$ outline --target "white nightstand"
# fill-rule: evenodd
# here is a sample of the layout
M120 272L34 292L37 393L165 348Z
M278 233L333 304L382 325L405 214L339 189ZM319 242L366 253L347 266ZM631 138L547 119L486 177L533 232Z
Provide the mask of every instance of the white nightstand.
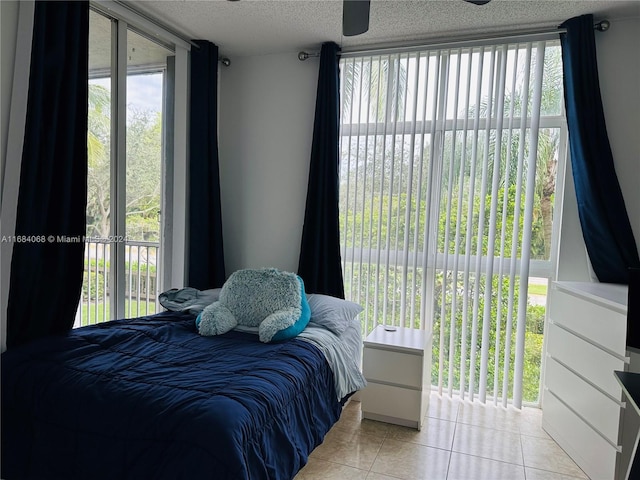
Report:
M388 331L380 324L367 337L364 342L363 365L363 372L368 384L362 392L361 408L363 418L381 421L420 429L429 403L431 371L431 347L432 337L430 331L397 327L397 331Z

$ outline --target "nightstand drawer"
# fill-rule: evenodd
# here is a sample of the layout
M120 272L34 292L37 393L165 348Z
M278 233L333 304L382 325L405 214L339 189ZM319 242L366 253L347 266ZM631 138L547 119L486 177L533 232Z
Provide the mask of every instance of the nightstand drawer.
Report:
M362 392L362 408L364 418L367 418L367 414L371 414L405 420L419 422L421 413L421 402L422 392L417 390L403 388L369 382L366 387Z
M418 389L422 389L422 379L423 357L419 355L408 354L384 349L365 347L363 357L363 371L367 381L374 381Z

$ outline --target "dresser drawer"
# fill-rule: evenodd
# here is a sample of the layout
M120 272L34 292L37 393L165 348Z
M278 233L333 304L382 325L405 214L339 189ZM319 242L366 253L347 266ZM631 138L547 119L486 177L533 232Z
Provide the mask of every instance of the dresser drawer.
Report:
M612 480L615 475L617 449L612 446L602 437L586 424L572 411L550 392L546 390L543 401L543 419L542 426L571 457L576 463L593 480Z
M619 438L618 434L620 418L620 405L613 401L598 390L558 363L552 358L548 358L546 373L546 383L548 390L561 399L602 434L614 445L618 445Z
M551 298L549 304L550 311L549 316L554 323L561 325L587 338L618 355L624 358L626 349L626 315L588 300L570 294L556 288L551 288Z
M374 381L418 389L422 389L423 367L423 357L419 355L407 354L407 353L377 348L365 347L363 355L363 371L367 381Z
M580 374L608 394L617 399L621 399L622 391L620 385L613 374L613 370L625 370L625 362L565 330L557 325L550 323L547 335L547 351L550 356L558 360Z

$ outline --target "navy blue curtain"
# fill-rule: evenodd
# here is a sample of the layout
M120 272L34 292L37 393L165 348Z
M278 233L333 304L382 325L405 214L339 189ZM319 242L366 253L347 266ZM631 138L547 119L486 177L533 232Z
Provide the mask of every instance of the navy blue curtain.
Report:
M85 1L35 2L32 50L24 141L16 217L16 240L13 251L7 312L7 347L11 348L39 337L67 332L73 325L82 287L84 239L86 224L87 170L88 61L89 4Z
M319 293L345 298L341 264L339 237L339 211L338 207L339 189L338 171L339 167L339 86L338 45L332 42L322 44L319 72L309 177L298 273L304 280L306 292Z
M223 286L225 279L220 190L217 126L218 47L210 42L196 39L197 46L191 49L190 135L188 234L188 285L201 290Z
M637 248L616 174L606 128L601 98L597 66L593 19L593 15L585 15L568 20L560 26L566 28L566 33L561 34L566 111L568 126L572 168L581 225L586 246L594 271L600 282L628 284L628 267L636 267L640 264Z

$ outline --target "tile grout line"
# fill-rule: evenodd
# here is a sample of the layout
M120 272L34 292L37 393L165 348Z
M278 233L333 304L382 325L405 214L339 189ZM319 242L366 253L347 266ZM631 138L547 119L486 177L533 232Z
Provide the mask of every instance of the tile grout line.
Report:
M458 421L457 421L459 409L459 405L456 406L456 411L454 425L454 433L452 437L450 446L449 455L449 460L447 464L447 470L445 479L448 479L451 468L451 465L453 453L453 447L455 440L457 432L458 425Z
M527 480L526 465L523 443L523 436L520 425L518 425L519 431L520 431L519 438L520 449L522 457L523 467L523 476L525 480Z

